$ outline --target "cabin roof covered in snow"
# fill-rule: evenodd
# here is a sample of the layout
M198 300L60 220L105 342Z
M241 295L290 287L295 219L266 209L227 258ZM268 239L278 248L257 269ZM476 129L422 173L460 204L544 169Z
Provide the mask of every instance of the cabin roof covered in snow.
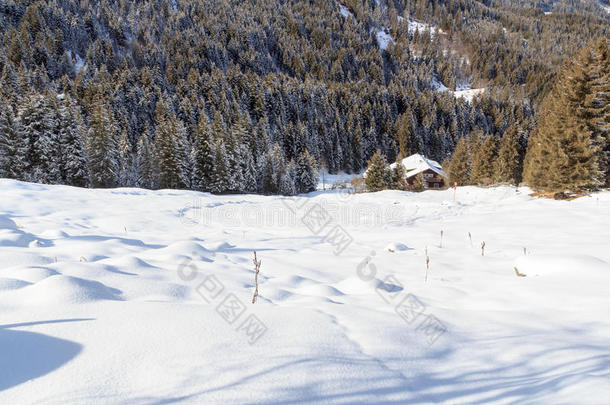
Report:
M444 177L448 177L446 173L442 169L441 165L437 162L433 160L427 158L419 154L415 154L405 158L401 161L406 171L406 177L408 178L418 174L427 170L431 170ZM393 163L389 167L394 168L397 163Z

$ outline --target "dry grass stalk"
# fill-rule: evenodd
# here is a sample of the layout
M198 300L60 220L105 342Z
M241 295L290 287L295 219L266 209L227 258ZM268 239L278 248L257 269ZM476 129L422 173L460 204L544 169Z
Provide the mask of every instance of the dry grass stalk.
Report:
M472 237L470 232L468 232L468 236L470 241L471 247L473 247Z
M444 233L442 229L440 232L440 248L442 248L443 234Z
M526 274L520 273L518 269L516 268L518 267L514 267L515 272L518 277L526 277Z
M257 259L256 251L254 251L254 256L253 263L255 267L255 290L252 301L253 305L255 303L258 296L258 276L260 269L261 261Z
M482 255L483 257L484 255L485 245L486 245L484 241L481 243Z

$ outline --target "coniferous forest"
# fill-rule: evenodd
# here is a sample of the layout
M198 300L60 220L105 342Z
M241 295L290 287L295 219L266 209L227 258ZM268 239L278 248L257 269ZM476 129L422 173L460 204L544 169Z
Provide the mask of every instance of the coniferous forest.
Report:
M444 162L452 180L464 184L518 183L524 180L537 189L593 189L609 185L610 140L609 59L610 16L594 1L533 2L500 0L378 0L196 0L82 1L66 0L8 0L0 2L0 176L28 181L89 187L181 188L222 193L234 192L294 194L314 190L318 170L360 172L370 159L390 162L416 152ZM481 95L470 100L454 95L454 89L485 88Z

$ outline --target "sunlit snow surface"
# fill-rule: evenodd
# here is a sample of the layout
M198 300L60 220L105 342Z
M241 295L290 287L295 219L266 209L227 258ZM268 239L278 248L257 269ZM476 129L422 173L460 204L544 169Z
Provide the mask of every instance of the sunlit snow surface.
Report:
M527 189L458 187L454 203L453 190L413 193L393 191L355 195L337 191L321 191L294 199L251 195L214 196L189 191L124 189L92 190L0 180L0 404L131 403L191 403L195 404L266 403L276 404L339 403L608 403L610 370L610 265L610 192L568 201L529 198ZM252 261L254 249L261 263L258 303L253 305L254 277Z

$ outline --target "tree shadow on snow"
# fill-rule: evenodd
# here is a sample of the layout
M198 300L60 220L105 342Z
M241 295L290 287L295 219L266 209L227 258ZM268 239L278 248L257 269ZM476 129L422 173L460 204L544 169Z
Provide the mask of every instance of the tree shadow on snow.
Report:
M30 380L43 376L59 368L73 359L82 351L83 346L78 343L35 332L16 330L10 330L15 328L47 324L94 320L90 318L83 319L65 319L14 324L0 325L0 391L6 390Z
M233 375L240 369L242 374L230 382L216 385L201 391L177 396L146 397L146 401L158 405L195 400L205 402L206 396L217 400L226 391L228 401L235 395L235 390L248 390L253 386L267 386L266 390L273 393L273 399L265 398L265 404L286 405L325 403L425 404L436 403L467 403L471 404L504 403L542 403L566 387L580 387L586 391L586 387L610 376L610 355L604 345L565 343L547 349L542 346L528 353L520 353L511 361L489 358L487 363L482 362L478 369L459 367L463 360L457 360L456 367L434 367L439 364L455 362L456 346L461 350L472 350L474 345L485 344L483 340L476 338L453 347L437 350L431 348L427 354L403 360L411 365L398 365L390 359L362 358L347 356L324 356L317 358L290 358L282 356L279 362L262 370L249 372L244 370L244 364L224 370ZM365 369L376 363L385 371L376 375L360 376L356 373L349 377L338 375L332 381L317 377L317 373L329 366L338 365L345 368ZM288 381L284 378L287 372L295 372L301 376L306 375L311 376L307 382ZM584 331L564 331L564 337L580 336ZM580 356L572 357L576 349L586 350ZM560 359L549 363L545 365L547 359ZM564 353L570 356L562 360ZM532 339L526 335L522 339ZM268 384L275 379L276 383Z

